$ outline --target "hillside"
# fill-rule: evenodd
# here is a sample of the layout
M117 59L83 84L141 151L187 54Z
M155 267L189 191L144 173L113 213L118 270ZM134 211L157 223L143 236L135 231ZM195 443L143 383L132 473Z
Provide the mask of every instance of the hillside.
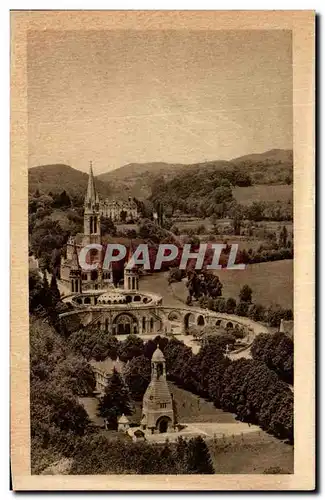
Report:
M235 168L240 170L244 173L250 175L253 184L284 184L288 179L292 179L293 171L293 154L292 150L274 149L263 153L247 155L228 161L223 160L204 162L193 164L172 164L159 162L147 163L134 163L123 166L115 170L99 175L99 179L114 185L118 191L124 191L129 196L135 196L141 199L146 198L151 195L151 187L154 181L162 177L167 181L184 171L188 171L200 169L204 169L206 174L208 175L215 170L231 171Z
M182 173L195 174L200 170L209 179L215 171L231 172L235 169L249 175L253 184L283 184L292 179L293 171L293 151L289 150L274 149L263 153L247 155L228 161L219 160L192 164L176 164L160 162L142 163L131 163L109 172L96 176L96 185L101 198L112 197L125 198L129 196L145 199L151 195L151 188L154 183L164 178L165 183ZM37 188L43 192L58 192L64 189L71 194L77 194L84 193L86 188L88 175L67 165L56 164L39 166L29 169L29 192L34 192Z
M29 192L32 193L37 189L42 193L47 193L50 191L53 193L61 192L65 189L69 195L84 195L87 188L88 178L88 174L63 164L53 164L34 167L28 170ZM96 187L100 196L104 198L110 195L112 191L110 185L97 179L96 180Z
M161 162L154 162L150 163L133 163L125 165L115 170L99 175L98 178L102 181L113 184L117 191L123 193L122 197L133 196L140 199L145 199L150 195L152 183L158 178L163 176L165 180L170 179L178 172L187 167L187 165L179 164L172 164Z

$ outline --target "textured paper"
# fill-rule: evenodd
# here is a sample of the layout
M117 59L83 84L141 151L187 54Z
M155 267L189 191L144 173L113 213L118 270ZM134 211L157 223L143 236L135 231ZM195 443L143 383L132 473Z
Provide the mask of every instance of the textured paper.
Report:
M314 265L314 234L315 230L314 207L314 70L314 32L315 14L311 11L196 11L16 11L11 13L11 462L14 490L251 490L312 490L315 486L315 390ZM292 30L293 52L294 231L295 258L294 263L295 377L295 452L294 475L249 475L179 476L30 476L29 366L28 303L28 240L27 219L28 177L27 80L26 62L28 30L113 30L148 30L171 29L177 30L280 29Z

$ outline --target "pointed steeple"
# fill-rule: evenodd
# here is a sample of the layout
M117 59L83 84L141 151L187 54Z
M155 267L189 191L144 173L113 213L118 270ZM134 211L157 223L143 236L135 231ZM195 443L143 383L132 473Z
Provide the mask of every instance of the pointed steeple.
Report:
M78 256L76 244L74 244L73 254L72 256L70 269L74 271L78 271L80 268Z
M89 208L95 207L99 202L99 200L95 185L92 166L92 162L90 161L89 175L88 182L87 191L85 199L85 206Z
M82 291L81 266L80 268L76 244L74 244L74 248L70 266L70 272L69 274L71 290L72 293L81 293Z

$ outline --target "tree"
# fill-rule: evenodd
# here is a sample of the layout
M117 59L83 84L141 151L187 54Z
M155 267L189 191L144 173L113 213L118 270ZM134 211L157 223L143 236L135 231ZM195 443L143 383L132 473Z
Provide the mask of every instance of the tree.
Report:
M58 288L56 277L53 273L52 276L50 286L50 290L52 294L53 300L56 304L60 299L60 292Z
M73 394L82 397L92 395L96 385L95 376L91 366L86 361L75 356L69 355L64 361L57 363L53 373L53 377L60 382L60 385L69 387Z
M258 335L254 340L251 348L251 352L254 359L262 361L272 370L276 371L280 378L286 382L292 384L293 382L294 358L293 360L294 351L293 340L283 333L278 332L274 334L267 334L267 333Z
M242 301L238 303L235 310L235 314L239 316L243 316L246 317L248 313L249 305L249 303L247 302Z
M100 223L101 229L101 234L104 235L108 234L114 236L116 235L117 231L116 227L114 223L111 218L105 217L101 217Z
M236 300L233 298L231 297L227 299L226 304L226 313L229 314L234 314L236 307Z
M89 360L93 358L97 361L101 361L109 357L114 360L117 359L119 343L116 337L109 335L105 332L97 328L97 326L92 325L92 326L78 330L69 336L68 343L69 348Z
M252 290L246 283L241 289L239 295L240 301L242 302L246 302L251 303L252 301Z
M123 221L123 224L126 220L127 216L127 212L124 210L123 209L120 213L120 219L122 223Z
M286 226L284 225L279 235L279 243L280 247L286 248L287 246L288 232Z
M265 204L261 202L254 202L249 206L247 208L247 219L255 221L260 221L264 218L263 217L265 206Z
M248 317L258 322L263 321L265 318L265 308L263 305L259 304L251 304L248 311Z
M105 389L105 394L100 400L98 408L98 414L107 420L109 426L115 429L117 428L117 419L123 414L128 415L132 415L132 408L129 390L119 373L114 369L113 373Z
M53 198L53 206L57 207L58 208L70 207L71 205L71 201L69 196L66 192L65 190L58 194L54 195Z
M125 362L130 360L135 357L143 355L144 349L144 345L143 340L134 334L130 334L119 346L118 353L121 360Z
M144 394L149 384L151 377L151 369L150 360L146 357L142 355L134 358L129 361L126 366L124 371L124 375L125 381L129 388L133 399L137 401L142 400Z
M214 474L214 469L212 463L211 457L207 446L205 442L200 435L198 437L190 439L188 444L187 457L187 463L188 473L193 474Z

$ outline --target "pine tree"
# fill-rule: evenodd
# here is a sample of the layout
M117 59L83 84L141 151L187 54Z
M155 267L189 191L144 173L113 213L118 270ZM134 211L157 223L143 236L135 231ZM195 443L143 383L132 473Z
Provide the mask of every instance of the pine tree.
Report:
M113 428L117 429L117 419L123 414L128 415L132 415L132 407L130 395L128 388L119 373L114 368L113 374L106 387L104 396L100 400L98 410L98 414L107 420L108 425Z
M192 474L214 474L214 469L212 463L210 454L207 446L205 442L200 435L197 437L191 439L188 444L187 461L188 472Z
M188 473L187 455L188 451L188 444L185 439L184 440L182 436L180 436L177 441L176 446L174 449L176 468L176 473L179 474L184 474Z
M52 294L53 300L55 303L59 301L60 299L60 292L58 288L56 277L53 273L52 276L50 286L50 290Z

